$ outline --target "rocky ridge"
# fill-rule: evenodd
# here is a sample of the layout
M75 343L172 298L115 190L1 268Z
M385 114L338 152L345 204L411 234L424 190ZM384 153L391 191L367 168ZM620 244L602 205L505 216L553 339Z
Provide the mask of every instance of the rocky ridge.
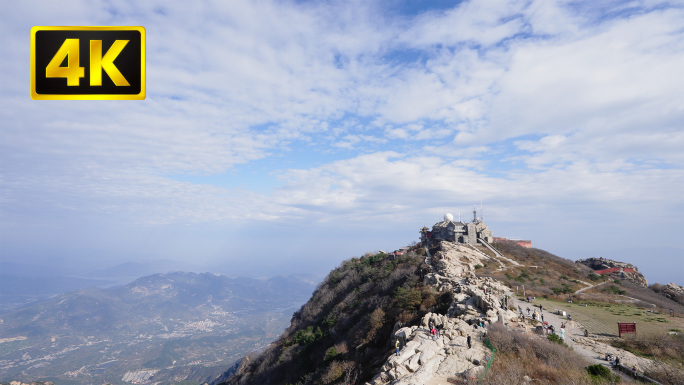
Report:
M426 314L418 326L403 327L396 325L393 338L400 341L400 353L391 355L374 378L364 385L380 385L441 384L451 381L465 381L478 378L492 353L483 342L486 330L478 325L482 322L485 326L497 322L505 323L508 327L520 329L530 332L534 331L535 322L528 319L520 320L518 313L507 308L528 307L529 303L519 301L503 283L489 277L480 278L475 275L476 266L497 261L466 245L443 242L438 252L425 260L433 270L425 276L425 284L431 285L438 292L449 291L453 292L453 301L446 315L431 313ZM576 322L563 319L552 313L546 311L546 320L553 324L566 323L567 335L566 343L592 363L606 363L598 358L607 353L620 357L624 365L634 366L640 371L653 366L653 361L612 346L609 342L593 335L586 337L582 326ZM637 269L633 265L608 260L607 266L622 266ZM676 293L684 289L670 283L666 288ZM429 333L431 323L440 332L435 338ZM471 348L467 346L467 336L471 336ZM637 272L635 276L642 276Z
M501 283L491 278L479 278L474 275L475 266L492 262L487 256L465 245L442 242L439 252L427 259L433 270L425 276L425 283L431 285L439 292L452 291L454 299L446 315L429 313L424 316L419 326L403 327L399 324L395 329L394 338L400 340L400 350L398 355L393 355L388 358L381 371L368 385L382 385L386 384L403 385L421 383L444 382L454 377L462 379L477 377L485 367L480 364L485 363L491 353L485 346L482 340L485 329L477 325L481 323L488 324L495 322L517 322L517 314L506 307L508 289ZM432 322L440 334L434 338L430 333L429 326ZM472 347L467 346L467 336L471 337Z
M637 267L629 263L612 260L604 258L589 258L580 260L575 263L581 263L591 268L595 271L600 271L613 268L619 268L619 270L609 274L617 275L620 278L629 280L643 287L647 287L648 283L644 276L639 272Z

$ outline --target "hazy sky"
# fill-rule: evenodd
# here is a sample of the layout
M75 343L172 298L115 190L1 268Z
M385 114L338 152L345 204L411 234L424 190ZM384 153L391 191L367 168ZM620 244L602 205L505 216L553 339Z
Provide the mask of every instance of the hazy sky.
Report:
M635 263L651 282L684 282L684 4L680 1L301 1L177 1L109 0L57 1L3 0L0 4L0 35L3 47L0 80L0 260L12 263L110 265L129 260L174 259L204 269L260 269L265 275L297 271L324 272L348 258L378 249L391 250L418 240L419 228L436 223L447 210L471 218L472 205L483 203L485 220L496 235L531 239L536 246L570 259L601 256ZM49 26L145 26L147 35L147 98L143 101L32 101L29 92L30 27Z

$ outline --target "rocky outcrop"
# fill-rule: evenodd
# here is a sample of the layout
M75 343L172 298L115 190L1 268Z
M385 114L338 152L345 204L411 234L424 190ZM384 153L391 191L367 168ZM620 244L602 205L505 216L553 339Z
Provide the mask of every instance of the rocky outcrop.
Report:
M449 378L457 376L461 378L477 376L490 353L481 342L484 329L474 325L470 325L462 319L450 317L438 314L429 313L422 319L421 325L401 328L395 332L394 337L400 341L400 352L388 358L380 373L373 380L370 384L377 385L392 383L396 385L423 384L438 378L445 381ZM439 336L430 335L430 322L439 330ZM471 336L471 349L467 345L467 336Z
M663 285L656 283L649 288L657 293L660 293L666 297L674 301L684 305L684 287L681 286L674 283L668 283L667 285Z
M647 287L648 283L644 276L639 272L637 267L631 264L603 258L589 258L576 261L576 263L581 263L591 268L596 272L606 276L608 274L616 276L621 279L627 279L643 287Z
M482 340L486 330L479 325L497 322L509 322L517 317L516 313L506 308L506 288L502 283L490 278L479 278L474 275L475 265L494 262L492 260L468 247L452 243L442 242L440 251L433 256L432 271L425 276L425 283L432 285L438 292L451 291L454 299L446 315L430 313L426 314L418 326L396 328L394 339L400 341L400 350L398 355L393 355L388 358L381 371L368 385L381 385L388 384L399 385L420 384L435 381L447 382L450 378L464 379L477 377L484 368L491 352L486 348ZM431 323L439 334L434 336L429 333ZM466 343L469 335L471 340L471 347Z
M674 283L668 283L664 289L663 290L664 293L674 299L684 296L684 287L678 285Z

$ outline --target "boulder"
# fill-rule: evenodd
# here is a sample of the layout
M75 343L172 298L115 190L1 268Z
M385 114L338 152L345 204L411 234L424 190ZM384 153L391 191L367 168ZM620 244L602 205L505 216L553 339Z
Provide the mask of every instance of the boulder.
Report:
M422 366L426 363L436 355L436 350L438 349L425 349L424 351L420 353L420 357L419 361Z
M440 364L436 372L438 375L445 376L452 376L460 374L464 372L473 366L468 361L461 358L456 355L450 355L443 360Z
M421 365L420 360L421 354L415 354L408 360L405 366L411 372L415 372L420 366Z
M409 374L409 370L402 366L398 366L394 368L387 372L388 378L390 381L394 381L401 378Z
M474 379L478 378L480 374L485 370L484 366L477 366L470 368L467 372L467 377L470 379Z

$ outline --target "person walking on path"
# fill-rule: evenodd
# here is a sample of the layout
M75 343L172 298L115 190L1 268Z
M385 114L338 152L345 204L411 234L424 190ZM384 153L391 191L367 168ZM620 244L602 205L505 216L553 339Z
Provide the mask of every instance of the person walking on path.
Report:
M471 337L469 334L467 337L467 344L469 350L471 347Z
M544 321L544 316L545 315L541 314L541 319L543 323Z
M395 344L396 353L395 351L396 356L399 356L399 349L400 343L398 338L397 337Z
M561 334L561 339L564 340L565 338L565 330L564 325L562 325L560 330Z

